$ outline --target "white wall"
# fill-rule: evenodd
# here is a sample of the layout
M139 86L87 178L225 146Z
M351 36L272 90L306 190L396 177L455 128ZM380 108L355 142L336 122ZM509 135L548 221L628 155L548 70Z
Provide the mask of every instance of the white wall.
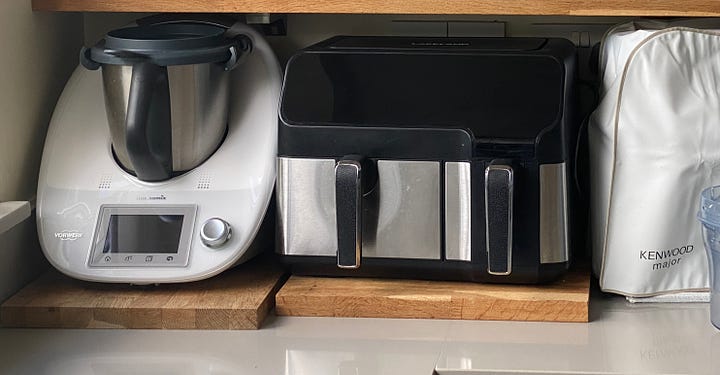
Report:
M335 35L403 35L426 36L445 36L449 28L441 22L450 20L454 25L465 24L469 28L464 28L465 36L497 36L497 27L487 27L488 23L503 24L505 36L541 36L564 37L572 40L574 36L573 32L586 32L590 38L589 42L594 43L600 40L605 30L610 26L628 19L619 17L527 16L485 16L451 15L386 15L318 14L292 14L286 16L288 36L282 37L269 37L269 41L274 47L279 58L283 62L297 50ZM98 41L107 31L120 27L149 14L133 13L87 13L85 17L85 44L91 45ZM471 26L471 22L483 22L486 26ZM232 15L243 20L243 15Z
M83 40L83 18L82 14L60 13L32 13L30 0L0 1L0 201L15 200L28 200L34 198L37 186L37 178L46 130L56 101L72 69L77 65L79 49ZM45 268L46 264L39 248L34 221L33 217L12 230L0 235L0 302Z

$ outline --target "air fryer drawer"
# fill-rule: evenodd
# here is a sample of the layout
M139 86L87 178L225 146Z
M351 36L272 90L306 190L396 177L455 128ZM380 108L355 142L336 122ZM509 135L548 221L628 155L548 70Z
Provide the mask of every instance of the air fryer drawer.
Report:
M435 161L413 161L377 160L378 182L374 189L363 197L362 258L441 259L441 214L440 163ZM337 228L335 196L335 160L279 157L278 162L278 204L279 252L285 255L337 256Z

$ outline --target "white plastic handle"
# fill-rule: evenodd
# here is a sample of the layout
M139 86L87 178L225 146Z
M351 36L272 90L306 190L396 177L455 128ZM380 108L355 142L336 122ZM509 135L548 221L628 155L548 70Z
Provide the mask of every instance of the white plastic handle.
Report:
M19 224L30 216L31 212L31 204L27 201L9 201L0 203L0 234L2 234Z

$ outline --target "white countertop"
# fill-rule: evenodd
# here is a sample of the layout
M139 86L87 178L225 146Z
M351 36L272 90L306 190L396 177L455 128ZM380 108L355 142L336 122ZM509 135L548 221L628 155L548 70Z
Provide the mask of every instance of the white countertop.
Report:
M52 329L0 329L0 374L196 374L373 375L432 374L434 368L439 375L516 373L531 374L720 374L720 332L709 323L709 304L654 304L630 305L623 298L597 294L591 299L591 323L546 323L427 320L271 317L259 331L74 330Z

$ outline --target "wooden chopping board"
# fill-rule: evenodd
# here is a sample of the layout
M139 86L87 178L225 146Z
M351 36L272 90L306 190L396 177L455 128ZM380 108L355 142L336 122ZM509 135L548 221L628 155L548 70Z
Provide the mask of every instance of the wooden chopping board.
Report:
M299 316L446 319L535 321L558 322L588 322L590 272L586 269L572 271L559 281L545 285L510 285L408 280L308 277L292 276L276 295L276 311L277 315Z
M242 329L258 329L274 305L274 296L286 278L283 269L267 256L226 271L220 275L204 280L190 283L141 286L85 282L69 278L54 270L49 271L13 296L0 306L0 321L4 327L87 328L195 329L233 330Z

